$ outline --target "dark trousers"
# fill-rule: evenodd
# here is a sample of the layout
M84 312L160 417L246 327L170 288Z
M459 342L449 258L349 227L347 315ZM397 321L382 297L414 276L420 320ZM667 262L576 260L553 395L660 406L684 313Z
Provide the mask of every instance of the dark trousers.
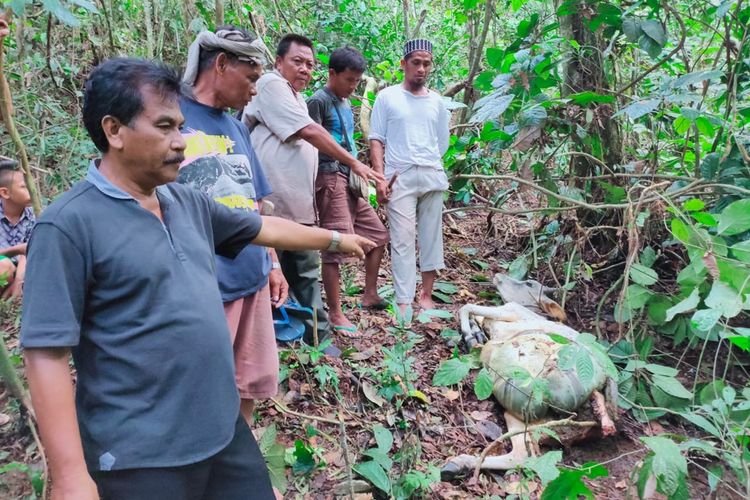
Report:
M289 285L290 296L301 305L317 311L319 342L330 334L330 326L328 316L324 309L319 280L319 273L320 255L318 251L288 251L276 250L283 273ZM309 315L303 316L298 316L305 321L305 331L303 339L308 345L313 345L314 341L313 332L313 322Z
M256 442L244 419L240 417L237 422L233 439L225 448L215 455L197 463L177 467L149 468L94 472L92 476L96 483L102 500L262 500L275 498L265 462Z

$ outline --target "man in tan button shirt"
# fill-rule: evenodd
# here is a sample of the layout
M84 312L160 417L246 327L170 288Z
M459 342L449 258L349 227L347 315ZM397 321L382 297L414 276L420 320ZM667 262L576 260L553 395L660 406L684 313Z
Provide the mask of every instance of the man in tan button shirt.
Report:
M279 42L274 70L262 76L257 84L258 94L245 109L243 119L251 131L251 141L274 191L267 199L275 205L275 215L303 224L312 225L317 222L315 203L315 179L318 167L318 149L348 167L355 173L378 182L384 182L384 177L359 161L337 143L326 130L309 116L307 106L301 92L310 82L315 63L312 41L301 35L287 34ZM323 306L318 279L320 257L318 251L279 251L278 255L282 270L290 286L290 295L302 305L317 309L319 338L323 340L330 332L330 325ZM309 344L313 344L312 321L308 321L304 339Z

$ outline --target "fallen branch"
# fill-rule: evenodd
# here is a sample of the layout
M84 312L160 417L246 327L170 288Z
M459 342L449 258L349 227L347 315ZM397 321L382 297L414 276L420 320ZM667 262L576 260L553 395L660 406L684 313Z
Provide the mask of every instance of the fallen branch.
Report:
M287 407L281 402L274 398L271 398L271 401L278 410L285 414L291 415L303 419L307 419L339 426L340 425L351 425L342 419L340 420L335 420L323 417L313 415L309 415L297 412L292 410Z
M486 447L480 455L479 459L473 474L473 479L477 480L481 471L481 467L489 452L495 447L507 439L517 435L532 432L544 428L568 427L581 428L589 428L597 426L597 422L591 421L576 421L572 419L575 417L569 417L565 419L532 425L520 430L506 432L500 436Z

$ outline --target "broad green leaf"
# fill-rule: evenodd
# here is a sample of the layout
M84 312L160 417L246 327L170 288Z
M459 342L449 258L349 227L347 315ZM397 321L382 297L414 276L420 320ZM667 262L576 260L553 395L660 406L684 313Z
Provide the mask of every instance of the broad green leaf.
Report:
M711 153L706 155L701 163L701 175L706 179L712 179L716 177L720 169L720 155L717 153Z
M371 458L386 471L390 470L393 465L393 460L389 457L387 452L381 449L377 448L371 448L363 452L363 455Z
M690 212L699 211L703 210L705 207L705 203L701 200L697 198L693 198L688 200L683 203L683 209Z
M615 101L615 97L611 95L604 95L589 91L577 93L566 96L574 103L585 106L591 103L612 103Z
M258 442L259 447L264 456L272 446L276 443L277 431L275 424L270 424L266 429Z
M631 265L629 276L631 281L644 286L650 286L654 284L658 281L658 276L655 271L641 264L635 264Z
M674 80L671 86L675 88L695 84L707 80L712 80L720 78L724 73L718 70L710 71L699 71L685 74Z
M709 421L704 417L695 413L689 412L681 412L680 414L684 419L688 421L712 435L718 438L722 438L720 431L716 427L716 426Z
M556 464L562 460L562 451L558 450L548 452L541 456L537 457L529 457L524 464L524 468L532 470L539 478L543 486L547 484L551 481L557 478L560 474Z
M296 439L293 455L295 459L292 467L294 474L306 474L312 471L315 466L315 459L312 451L302 440Z
M26 5L31 4L34 0L12 0L7 3L16 15L20 17L23 15L24 11Z
M512 94L504 95L501 93L495 92L478 100L475 104L474 113L470 120L470 123L481 123L499 119L500 115L504 113L513 101L514 97Z
M750 198L746 198L732 203L725 208L718 217L719 223L717 229L717 233L730 236L742 233L750 229Z
M692 126L692 122L687 118L683 116L678 116L673 123L673 127L676 133L681 135L686 133L690 128Z
M491 397L494 385L494 381L490 373L486 368L482 368L477 375L474 386L474 390L475 394L479 400L484 400Z
M576 356L576 372L581 380L592 380L594 376L594 365L590 354L585 348L580 348Z
M713 493L717 488L721 480L723 473L723 469L719 466L712 466L707 468L707 479L709 484L710 492Z
M628 41L633 42L637 42L640 37L643 33L641 27L640 22L637 18L629 17L624 17L622 20L622 25L623 33L627 36Z
M569 339L561 335L552 333L548 333L549 338L558 344L567 345L571 343Z
M355 465L352 469L357 473L372 483L376 487L386 493L390 493L391 487L391 483L389 477L380 465L374 461L368 461Z
M81 7L93 13L97 13L98 11L95 5L91 2L87 0L67 0L72 4Z
M373 429L374 436L379 449L385 452L389 452L393 444L393 436L390 430L387 429L381 425L376 425Z
M649 268L653 266L656 261L658 256L652 247L646 246L641 253L639 259L640 263Z
M654 437L641 437L641 439L653 452L651 463L651 470L656 478L657 482L657 491L669 496L675 494L680 488L680 484L686 482L687 478L687 462L681 453L680 449L672 440L659 436Z
M705 212L693 212L689 215L699 223L709 227L714 227L718 225L718 222L712 214Z
M80 25L80 22L75 15L62 4L60 0L42 0L42 5L44 9L55 17L61 22L69 26L75 27Z
M434 375L432 381L433 386L448 386L457 384L463 380L469 373L471 365L460 358L453 358L451 359L442 361Z
M283 445L279 443L275 443L264 453L263 453L269 473L270 478L272 485L278 489L283 494L287 488L286 464L285 457L285 449Z
M529 258L525 255L521 255L514 260L510 265L508 269L508 273L510 277L520 280L524 279L529 269Z
M698 305L700 301L700 293L698 288L694 288L690 295L666 311L666 316L665 321L668 322L672 320L676 315L694 310Z
M727 337L727 340L741 349L746 352L750 352L750 337L732 336L734 337Z
M579 347L575 345L566 345L562 347L558 353L558 366L560 370L566 371L574 369L576 361L577 354Z
M641 22L641 28L644 33L661 47L663 47L666 43L666 34L662 25L658 20L653 19L649 19Z
M661 99L646 99L648 100L636 101L614 114L613 118L622 114L626 114L631 120L635 120L650 113L651 113L657 109L661 103Z
M721 281L714 281L710 292L704 301L706 306L710 308L721 312L722 315L727 318L732 318L738 315L742 308L743 301L741 295L735 290Z
M674 218L671 222L671 232L677 239L683 243L687 243L690 238L690 230L688 226L681 219Z
M658 326L666 324L666 316L668 309L672 307L673 303L668 296L658 295L649 301L647 310L649 319L653 324Z
M653 375L652 378L653 383L663 391L671 396L682 399L692 399L692 393L685 388L676 378L659 375Z
M720 310L712 309L703 309L695 312L691 318L691 325L700 332L709 332L716 324L723 314Z
M661 45L650 37L645 35L640 38L638 43L640 48L649 54L652 59L656 59L660 55L664 45Z
M631 284L626 288L625 302L630 309L636 310L642 308L649 300L653 294L651 291L637 284Z
M750 263L750 239L733 245L730 249L732 256L738 260L748 263Z
M679 371L674 368L656 364L649 363L645 365L645 369L652 373L657 375L661 375L669 377L674 377L678 375Z
M707 136L712 136L714 133L714 128L711 122L705 116L701 116L695 120L695 124L698 130L702 135Z
M577 469L561 469L557 478L550 482L541 494L540 500L578 500L580 496L584 496L586 499L593 500L594 496L587 484L582 481L583 476L592 479L600 477L606 477L608 473L607 469L598 464L592 463L588 463Z

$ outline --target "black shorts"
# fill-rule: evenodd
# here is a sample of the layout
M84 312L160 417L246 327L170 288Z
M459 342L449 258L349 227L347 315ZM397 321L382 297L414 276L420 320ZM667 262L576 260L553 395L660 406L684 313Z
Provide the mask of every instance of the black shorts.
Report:
M233 439L225 448L215 455L197 463L176 467L132 469L94 472L92 476L97 485L102 500L262 500L275 498L265 462L256 442L244 419L240 417L237 422Z

